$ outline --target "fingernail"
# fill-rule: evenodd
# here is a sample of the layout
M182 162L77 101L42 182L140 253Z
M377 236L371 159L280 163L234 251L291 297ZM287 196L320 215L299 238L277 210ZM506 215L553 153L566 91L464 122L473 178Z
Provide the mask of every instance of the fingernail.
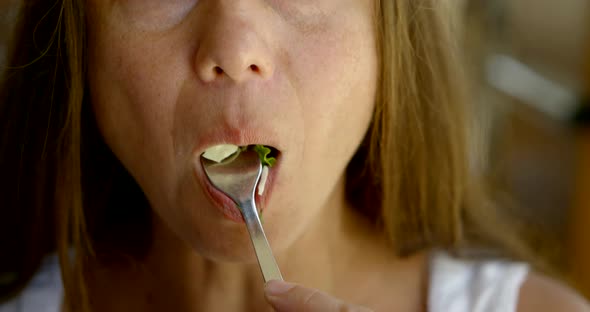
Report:
M274 280L270 280L272 281L267 282L265 286L265 291L267 295L272 296L278 296L283 294L287 292L295 286L294 284L289 283L282 281Z

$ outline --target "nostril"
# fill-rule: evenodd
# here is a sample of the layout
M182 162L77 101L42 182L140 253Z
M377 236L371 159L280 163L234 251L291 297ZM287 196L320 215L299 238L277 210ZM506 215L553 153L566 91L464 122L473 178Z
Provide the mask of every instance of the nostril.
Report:
M224 73L223 69L218 66L215 66L214 69L215 73L219 75L223 74Z
M258 73L260 72L260 70L258 66L254 64L253 64L249 66L251 67L250 68L253 72Z

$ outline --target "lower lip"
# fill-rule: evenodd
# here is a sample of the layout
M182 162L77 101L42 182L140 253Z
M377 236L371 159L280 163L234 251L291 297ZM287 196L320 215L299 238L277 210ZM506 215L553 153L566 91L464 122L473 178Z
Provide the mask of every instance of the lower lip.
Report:
M222 214L225 218L231 221L244 224L245 222L241 213L236 203L229 197L212 185L201 166L199 169L195 169L196 177L201 183L214 207L216 207ZM276 173L279 166L276 163L269 172L264 192L262 196L255 193L255 201L260 212L264 211L273 189Z

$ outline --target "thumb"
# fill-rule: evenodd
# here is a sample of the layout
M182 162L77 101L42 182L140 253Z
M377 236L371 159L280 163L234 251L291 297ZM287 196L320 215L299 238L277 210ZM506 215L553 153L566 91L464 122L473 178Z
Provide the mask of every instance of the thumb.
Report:
M318 312L338 312L342 311L355 312L371 312L368 309L348 304L327 294L316 289L307 288L300 285L274 280L268 282L265 287L265 294L267 300L277 312L293 312L297 311Z

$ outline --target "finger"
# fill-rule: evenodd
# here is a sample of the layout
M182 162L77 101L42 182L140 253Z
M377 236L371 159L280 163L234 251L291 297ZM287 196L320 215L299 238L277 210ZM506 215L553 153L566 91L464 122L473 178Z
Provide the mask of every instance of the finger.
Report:
M265 291L266 297L268 301L277 312L297 312L301 311L312 312L320 311L331 312L340 312L344 311L353 312L371 312L368 309L348 304L325 293L318 290L304 287L300 285L279 281L270 281L266 284Z

